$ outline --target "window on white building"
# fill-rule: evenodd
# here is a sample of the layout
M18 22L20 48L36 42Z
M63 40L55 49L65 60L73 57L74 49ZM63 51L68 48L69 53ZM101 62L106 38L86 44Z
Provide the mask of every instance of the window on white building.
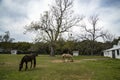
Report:
M120 54L118 49L117 51L117 55L119 55Z

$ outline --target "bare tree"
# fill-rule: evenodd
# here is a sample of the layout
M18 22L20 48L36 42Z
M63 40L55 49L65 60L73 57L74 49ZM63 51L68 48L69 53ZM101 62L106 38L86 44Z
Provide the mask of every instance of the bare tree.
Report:
M54 56L55 54L55 44L59 37L61 33L67 32L70 28L77 25L82 19L82 17L76 16L73 14L72 6L73 8L73 0L55 0L55 2L52 6L51 4L50 11L46 11L43 15L41 15L40 21L36 22L32 22L30 25L26 26L26 30L29 31L33 31L33 30L38 32L38 36L37 36L36 40L42 40L46 41L50 43L50 47L51 53L50 51L51 56Z
M0 42L2 42L3 38L2 40L2 35L0 35Z
M5 35L0 35L0 42L11 42L16 39L13 38L10 38L10 33L11 32L7 31L6 30Z
M104 34L101 27L100 29L97 25L97 24L99 20L98 16L97 15L93 15L95 16L91 16L89 19L89 22L91 26L91 28L88 28L88 26L86 24L82 25L81 24L82 30L83 28L85 33L80 35L80 38L84 40L89 40L90 41L91 49L91 55L93 55L95 50L95 44L94 44L97 39L105 35L105 32Z
M104 33L103 31L103 36L102 37L105 43L106 42L112 42L115 38L115 34L111 34L109 31L105 31Z

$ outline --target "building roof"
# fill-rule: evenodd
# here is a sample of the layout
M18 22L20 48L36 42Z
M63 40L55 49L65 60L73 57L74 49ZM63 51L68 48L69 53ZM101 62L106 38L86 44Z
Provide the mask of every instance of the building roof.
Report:
M117 45L113 45L113 48L108 49L103 51L103 52L108 51L117 50L115 49L120 49L120 42L119 40Z
M105 50L103 51L110 51L118 49L120 49L120 45L117 45L112 48Z

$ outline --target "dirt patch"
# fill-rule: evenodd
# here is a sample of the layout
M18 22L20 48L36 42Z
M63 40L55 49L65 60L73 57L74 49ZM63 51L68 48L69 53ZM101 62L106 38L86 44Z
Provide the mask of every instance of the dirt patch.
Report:
M83 60L74 60L74 63L79 63Z
M74 60L73 63L78 63L86 61L95 61L102 60L106 60L103 58L98 59L94 58L96 59L84 59L78 60ZM64 61L62 60L53 60L50 62L55 63L64 63ZM66 62L67 62L67 61L66 60ZM71 61L71 63L72 63L72 62Z
M64 61L60 60L54 60L51 62L56 63L62 63Z
M62 60L53 60L52 63L64 63L64 61ZM81 62L81 60L75 60L72 62L67 61L70 63L75 63L73 62L77 63Z
M89 61L97 61L97 59L84 59L82 60Z
M85 61L97 61L97 59L83 59L81 60L74 60L73 63L79 63ZM55 63L64 63L64 61L62 60L53 60L50 62ZM72 62L71 61L71 63L72 63Z

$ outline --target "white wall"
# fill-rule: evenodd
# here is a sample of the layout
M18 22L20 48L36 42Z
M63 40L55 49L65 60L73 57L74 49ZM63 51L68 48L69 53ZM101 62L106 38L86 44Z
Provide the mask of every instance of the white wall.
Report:
M11 54L17 54L17 50L11 50Z
M109 57L112 58L112 51L104 51L104 55L105 57ZM120 59L120 48L119 50L119 55L117 55L117 50L115 50L115 58Z
M120 59L120 48L119 51L119 55L117 55L117 51L116 49L115 55L117 59Z
M107 51L104 51L104 56L107 57Z
M109 51L109 57L113 58L112 57L112 51Z
M79 51L73 51L73 56L78 56L79 55Z
M112 59L112 51L104 51L104 56L107 57L111 57Z

